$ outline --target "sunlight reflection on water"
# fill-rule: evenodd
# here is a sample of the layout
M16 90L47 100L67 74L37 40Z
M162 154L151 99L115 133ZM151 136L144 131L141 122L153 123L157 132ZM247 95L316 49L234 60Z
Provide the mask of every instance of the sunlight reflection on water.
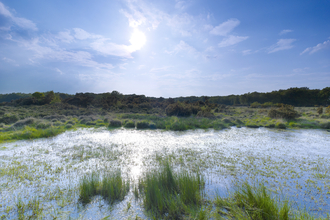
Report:
M76 131L69 131L52 138L1 144L8 149L0 151L1 178L0 182L2 203L0 207L0 215L8 214L13 219L17 217L16 208L17 198L21 198L26 201L35 196L40 197L45 205L45 215L49 218L53 214L75 218L93 216L94 219L110 215L116 218L126 218L137 215L145 218L140 202L135 202L132 192L124 200L117 204L109 212L109 206L98 198L86 207L77 206L78 195L77 188L81 176L92 171L97 171L101 173L111 170L120 169L124 177L130 179L134 183L146 171L158 166L160 161L166 158L170 158L175 168L193 171L199 170L207 177L206 193L213 198L215 190L223 196L233 186L233 182L239 182L246 178L250 181L262 180L279 196L290 198L296 207L306 207L319 214L323 214L330 211L330 179L328 174L330 157L330 135L326 131L316 130L271 130L263 128L255 129L233 127L222 131L206 130L199 130L180 132L152 130L119 129L115 130L99 129L80 129ZM131 201L132 207L129 211L125 211L126 204Z

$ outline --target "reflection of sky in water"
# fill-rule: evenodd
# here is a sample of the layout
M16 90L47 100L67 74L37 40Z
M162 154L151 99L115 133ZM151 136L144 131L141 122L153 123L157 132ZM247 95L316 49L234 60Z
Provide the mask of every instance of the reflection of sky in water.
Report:
M53 138L2 144L0 154L0 161L2 176L0 180L2 203L0 207L0 216L12 206L11 217L15 219L15 204L19 196L24 202L35 196L39 196L46 205L45 212L77 218L80 214L85 218L91 216L98 218L109 215L109 207L99 198L95 198L94 202L84 208L77 208L77 186L80 175L96 170L101 174L106 171L120 169L125 177L134 182L146 171L159 165L159 161L165 158L170 158L175 168L180 168L192 171L201 170L206 177L206 192L212 198L215 191L223 196L233 186L233 182L241 181L246 178L253 182L257 180L263 180L277 195L296 201L298 206L310 208L315 212L322 214L329 212L330 196L329 168L330 150L330 136L328 132L317 130L297 130L291 131L260 129L232 128L220 131L208 130L200 130L181 132L151 130L133 130L119 129L110 131L105 129L83 129L75 131L70 131ZM135 202L131 192L123 202L116 204L110 213L117 218L121 218L138 215L144 217L139 202ZM123 211L130 200L132 207L129 211ZM66 197L70 197L69 201L64 201Z

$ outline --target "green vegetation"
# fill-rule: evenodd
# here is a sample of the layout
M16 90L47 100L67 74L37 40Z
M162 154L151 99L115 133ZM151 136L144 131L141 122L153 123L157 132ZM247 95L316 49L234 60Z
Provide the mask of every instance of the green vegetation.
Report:
M200 209L201 207L203 198L202 193L205 183L203 178L198 173L194 174L182 171L174 173L167 160L158 170L151 171L145 174L146 175L139 180L139 185L138 187L142 195L144 207L152 213L153 217L171 219L181 219L184 215L188 215L194 209Z
M80 180L79 193L79 199L84 205L90 202L93 196L100 195L111 204L117 201L122 201L129 191L130 187L129 181L125 181L122 177L120 171L113 173L108 173L104 175L102 180L99 175L93 172L94 173L86 175Z
M69 129L76 129L82 127L102 127L117 128L121 127L143 129L159 129L181 131L192 129L208 129L212 128L217 130L227 128L231 126L257 128L261 127L285 129L290 128L311 128L330 129L330 106L326 107L323 113L323 107L295 107L291 104L311 106L315 102L306 103L300 98L296 101L297 96L310 97L318 96L318 103L327 104L330 93L330 87L320 90L310 90L306 88L293 88L267 93L251 93L238 96L233 104L242 104L251 106L234 106L224 105L231 96L225 97L201 97L159 98L147 97L143 95L124 95L116 91L110 93L96 94L90 93L71 95L50 91L45 93L37 92L27 96L22 94L14 97L22 97L10 102L0 103L0 142L14 140L29 139L54 136ZM281 104L279 101L290 104ZM8 97L13 97L8 95L2 95Z
M214 203L216 207L216 213L214 217L224 219L243 219L266 220L273 220L308 219L317 219L312 216L306 212L293 211L288 202L289 201L282 201L277 198L272 196L269 190L262 184L255 186L251 186L248 182L244 182L242 185L238 185L237 187L230 197L224 198L218 196L215 200ZM320 219L328 219L326 218L317 218Z

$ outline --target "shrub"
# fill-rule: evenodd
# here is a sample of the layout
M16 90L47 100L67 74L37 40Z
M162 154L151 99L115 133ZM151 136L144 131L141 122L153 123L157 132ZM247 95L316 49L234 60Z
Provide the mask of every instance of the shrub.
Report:
M286 125L283 123L278 122L275 127L281 129L286 129Z
M129 128L135 128L135 122L131 120L127 120L129 121L126 121L124 127Z
M122 122L119 120L111 120L109 126L110 127L121 127L122 126Z
M149 128L149 122L147 121L142 120L144 121L138 121L136 124L137 129L144 129Z
M36 119L34 118L25 118L27 119L20 120L13 124L13 127L21 127L23 126L32 124L36 122Z
M257 102L252 102L254 103L250 104L250 107L253 108L260 108L261 106L261 104Z
M325 112L326 114L330 114L330 104L327 108L326 106Z
M282 104L280 108L277 109L273 108L268 111L268 116L271 118L281 118L289 120L292 119L298 118L300 116L298 112L294 110L294 107L290 105Z
M38 92L36 92L32 94L32 97L37 98L35 99L39 100L45 97L44 93Z
M16 114L12 114L8 113L10 114L4 114L2 118L0 118L0 123L11 124L16 122L20 119L19 118Z
M192 110L190 105L185 105L184 103L178 102L168 105L165 111L168 116L180 116L187 117L191 115L192 114Z
M48 128L52 126L52 124L48 122L41 122L37 124L36 128L40 129L44 129Z
M323 107L321 105L319 108L318 106L317 112L320 116L323 112Z

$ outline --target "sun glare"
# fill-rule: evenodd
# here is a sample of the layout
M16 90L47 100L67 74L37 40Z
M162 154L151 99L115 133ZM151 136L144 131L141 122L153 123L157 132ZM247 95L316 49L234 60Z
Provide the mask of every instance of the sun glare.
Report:
M135 29L130 39L130 43L132 44L131 46L136 50L138 50L142 48L142 47L146 42L146 38L145 34L137 29Z

